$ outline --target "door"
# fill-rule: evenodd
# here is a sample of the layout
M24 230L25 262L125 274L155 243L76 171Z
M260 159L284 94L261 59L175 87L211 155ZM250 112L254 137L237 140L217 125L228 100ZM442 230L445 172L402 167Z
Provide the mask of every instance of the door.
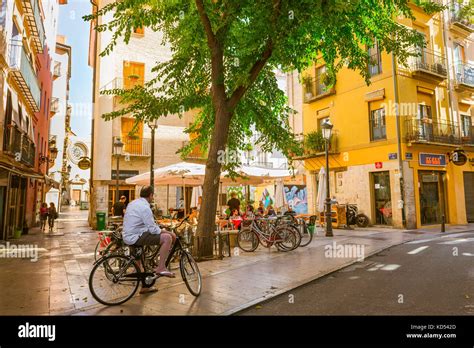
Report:
M465 201L467 221L470 223L474 223L474 172L464 172L464 181Z
M77 189L74 189L73 191L73 195L72 199L76 202L76 204L81 201L81 190Z
M137 126L136 133L135 131L132 136L130 133L131 132L135 123L135 119L133 118L122 117L121 122L121 127L122 125L121 131L122 141L124 144L123 152L132 155L142 155L143 127L143 122L139 122Z
M433 141L433 133L432 114L432 110L430 105L420 104L418 106L419 127L420 135L420 139L428 141Z
M123 64L123 71L124 89L128 89L132 88L137 85L143 86L144 84L145 64L136 62L124 61Z
M437 224L441 224L443 215L446 216L446 206L444 186L445 176L445 172L429 171L419 171L420 202L421 225Z
M390 175L388 170L383 172L376 172L372 173L373 192L374 202L374 208L375 224L384 225L392 225L392 207L391 198Z
M119 197L124 196L126 197L125 206L127 206L131 201L135 200L135 186L129 185L122 185L120 186L119 187ZM109 210L110 214L113 204L117 201L116 196L116 186L114 185L109 185Z

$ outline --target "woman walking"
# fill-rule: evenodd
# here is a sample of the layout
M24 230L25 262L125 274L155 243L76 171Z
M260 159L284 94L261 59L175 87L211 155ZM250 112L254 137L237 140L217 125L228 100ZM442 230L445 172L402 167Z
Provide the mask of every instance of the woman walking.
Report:
M58 215L54 204L52 201L50 204L48 218L49 227L49 231L52 232L54 227L54 222Z
M49 210L46 202L45 202L41 204L40 211L40 223L41 229L44 233L45 230L46 222L48 218L49 212Z

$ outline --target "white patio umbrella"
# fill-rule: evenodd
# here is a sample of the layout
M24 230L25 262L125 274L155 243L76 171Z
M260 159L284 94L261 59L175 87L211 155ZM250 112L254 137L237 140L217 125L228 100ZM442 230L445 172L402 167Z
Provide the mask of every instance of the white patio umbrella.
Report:
M198 199L201 195L202 197L202 186L195 186L193 188L190 205L192 207L197 207L198 205Z
M317 210L320 212L324 212L325 202L327 189L326 184L326 175L325 168L321 166L318 177L319 179L318 189L317 196Z
M287 205L287 201L286 196L284 189L284 184L282 179L278 179L276 184L275 201L275 208L280 209L286 206Z

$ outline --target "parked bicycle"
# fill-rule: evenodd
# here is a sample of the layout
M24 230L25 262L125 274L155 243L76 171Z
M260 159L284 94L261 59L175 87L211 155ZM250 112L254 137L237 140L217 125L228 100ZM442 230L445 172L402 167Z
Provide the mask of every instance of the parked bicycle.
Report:
M124 303L134 296L140 284L145 288L153 286L159 277L156 273L153 272L149 262L146 262L145 251L143 247L138 247L132 246L130 255L125 255L114 253L105 256L96 261L89 277L89 288L92 295L99 303L106 305L119 305ZM173 257L179 259L179 266L181 275L183 280L191 294L196 297L200 295L202 288L202 278L197 264L190 253L183 248L182 237L178 235L166 261L167 269ZM143 272L140 263L144 268Z
M265 247L269 248L274 245L280 251L290 251L297 248L301 241L301 236L294 228L286 224L279 224L277 219L273 219L257 218L257 219L244 220L241 231L237 234L237 242L239 247L246 252L252 252L256 250L259 244Z

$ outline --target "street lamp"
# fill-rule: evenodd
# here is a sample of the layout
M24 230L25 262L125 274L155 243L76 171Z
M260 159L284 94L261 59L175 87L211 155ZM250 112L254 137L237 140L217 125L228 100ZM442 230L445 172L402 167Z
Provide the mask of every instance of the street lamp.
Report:
M158 119L153 119L148 122L148 125L151 130L151 149L150 170L150 185L152 188L154 193L154 171L155 151L155 131L158 127Z
M114 201L118 202L119 200L119 161L120 157L122 154L124 144L118 136L114 141L113 146L113 151L114 155L116 158L116 166L117 164L116 171L116 200Z
M325 119L321 125L322 135L325 140L325 147L326 169L326 184L327 188L326 195L326 237L333 237L332 224L331 202L330 195L330 191L329 168L329 143L331 136L333 126L329 120L330 119Z

